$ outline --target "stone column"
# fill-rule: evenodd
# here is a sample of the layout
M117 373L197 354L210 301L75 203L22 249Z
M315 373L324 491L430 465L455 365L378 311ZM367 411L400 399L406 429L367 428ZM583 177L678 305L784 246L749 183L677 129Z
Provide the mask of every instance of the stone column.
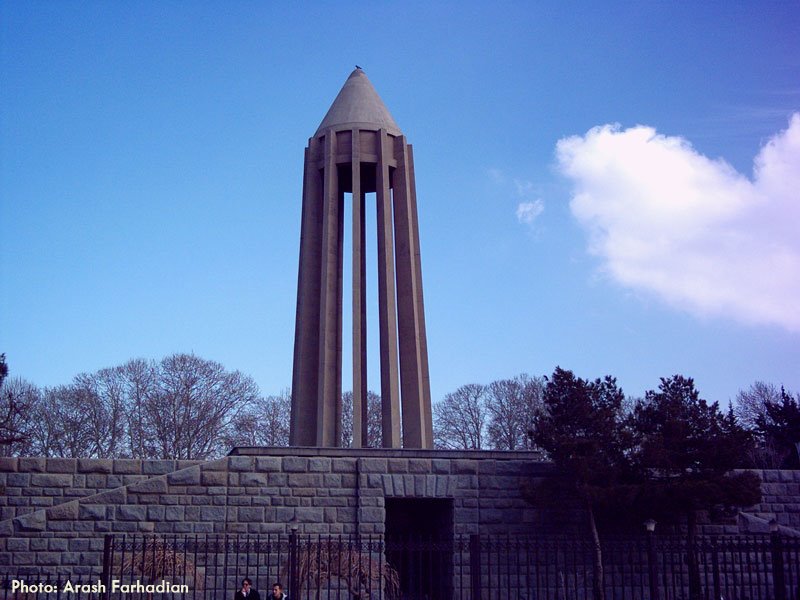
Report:
M398 381L397 331L396 316L392 211L391 187L389 167L389 159L391 155L391 143L385 129L380 129L378 137L377 193L378 249L378 277L381 381L383 447L400 448L400 415Z
M317 426L316 444L329 447L338 445L339 424L336 419L337 405L340 401L340 389L336 389L341 377L340 308L340 252L341 248L340 233L340 195L336 162L336 132L328 132L325 137L323 188L321 291L320 316L320 334L318 371Z
M429 386L427 378L427 353L425 347L420 260L416 219L416 206L410 166L410 148L406 143L404 135L394 138L397 167L394 173L394 218L397 279L397 296L399 331L400 373L402 406L403 446L413 448L432 448L432 427L428 427L426 407L430 402Z
M353 439L352 446L356 449L367 445L367 410L368 406L367 365L366 283L365 220L365 201L361 189L361 166L359 129L352 129L352 276L353 280L352 301L352 317L353 329L352 333L353 395Z
M319 360L321 257L322 190L319 174L314 156L319 150L319 139L312 138L305 152L298 287L292 392L292 403L290 433L290 444L294 446L312 446L316 444L317 416L317 399Z

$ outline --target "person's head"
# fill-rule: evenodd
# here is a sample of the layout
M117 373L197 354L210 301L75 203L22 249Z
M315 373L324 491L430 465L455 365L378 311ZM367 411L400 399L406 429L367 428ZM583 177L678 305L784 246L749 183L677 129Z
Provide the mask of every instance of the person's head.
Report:
M252 583L250 579L245 577L242 581L242 589L244 590L248 590L252 587Z
M282 585L278 582L274 582L272 588L273 597L280 597L282 594L283 590Z

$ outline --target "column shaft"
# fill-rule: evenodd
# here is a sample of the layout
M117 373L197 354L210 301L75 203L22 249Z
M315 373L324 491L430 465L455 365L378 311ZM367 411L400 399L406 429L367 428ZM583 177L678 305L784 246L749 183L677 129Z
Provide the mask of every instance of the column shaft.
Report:
M415 211L407 146L404 137L395 138L395 155L397 159L397 168L394 173L394 217L396 253L398 320L403 436L403 446L411 448L430 448L432 444L426 424L425 401L429 394L423 370L427 365L427 356L421 341L424 335L424 324L422 320L421 285L416 223L412 215Z
M367 446L367 354L366 335L367 331L366 316L366 269L364 199L361 189L360 148L359 130L355 128L352 132L352 275L353 282L352 297L352 354L353 376L352 399L353 404L352 433L353 437L352 446L358 448Z
M386 131L382 128L379 133L378 148L377 181L378 276L380 345L381 391L382 399L382 427L383 447L400 448L400 416L398 379L397 332L394 275L394 251L392 227L392 207L389 166L388 161L391 149Z
M292 388L291 433L290 444L296 446L311 446L316 444L318 379L321 253L320 243L322 214L320 176L312 158L319 141L311 139L305 153L302 206L300 252Z
M336 133L331 131L327 133L325 138L323 188L322 251L320 302L320 310L319 377L317 404L317 426L316 445L328 447L338 446L336 436L337 430L336 415L337 396L341 396L336 386L341 376L341 368L337 369L340 357L339 315L340 263L340 220L339 216L340 196L335 158L336 148Z
M414 233L414 244L415 268L417 285L415 290L418 322L418 340L420 356L422 357L421 366L423 398L421 400L424 412L424 421L423 428L426 433L427 443L421 447L433 449L433 441L432 408L431 402L429 369L422 278L420 242L417 204L413 148L410 144L406 146L410 187L410 202L409 206L411 227Z

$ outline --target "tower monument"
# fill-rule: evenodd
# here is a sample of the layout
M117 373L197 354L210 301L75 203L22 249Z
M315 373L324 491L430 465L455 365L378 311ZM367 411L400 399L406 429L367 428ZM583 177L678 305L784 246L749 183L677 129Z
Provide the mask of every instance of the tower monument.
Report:
M291 411L290 444L294 446L341 446L342 336L344 218L352 218L352 259L353 447L364 447L367 437L367 388L366 317L365 194L374 192L377 208L378 298L383 447L432 448L432 422L413 158L412 149L364 72L358 67L349 76L305 150L302 215ZM350 193L351 203L345 203L345 193Z

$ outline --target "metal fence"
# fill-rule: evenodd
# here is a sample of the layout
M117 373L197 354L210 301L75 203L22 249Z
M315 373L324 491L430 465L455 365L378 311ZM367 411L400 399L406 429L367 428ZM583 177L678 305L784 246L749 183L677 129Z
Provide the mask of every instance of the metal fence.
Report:
M105 541L102 575L93 581L70 580L74 587L101 583L105 589L80 588L71 594L63 581L26 581L26 585L42 584L53 586L46 591L12 590L12 576L5 576L2 598L73 599L232 599L244 576L250 578L265 600L273 582L280 581L292 600L358 599L363 600L588 600L593 598L594 552L590 542L564 537L492 536L458 536L445 540L372 536L289 535L190 535L186 536L108 535ZM774 536L721 536L701 538L690 548L684 538L662 536L605 538L602 544L605 595L608 600L800 600L800 539Z

